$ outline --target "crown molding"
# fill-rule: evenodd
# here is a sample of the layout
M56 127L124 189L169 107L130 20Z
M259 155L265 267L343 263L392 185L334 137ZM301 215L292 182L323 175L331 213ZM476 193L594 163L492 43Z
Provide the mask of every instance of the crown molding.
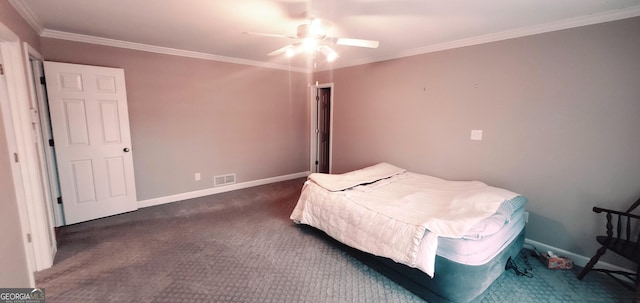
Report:
M333 69L366 64L418 55L440 51L493 42L522 37L567 29L608 22L640 16L640 4L626 9L616 10L585 16L567 19L555 22L521 28L459 40L441 43L407 50L387 56L361 59L338 64L333 67Z
M533 35L584 26L640 16L640 4L627 8L584 16L538 25L526 27L480 36L435 44L402 51L386 56L366 58L344 62L333 62L333 64L317 68L314 72L329 70L384 61L452 49ZM24 0L7 0L41 37L51 38L123 48L179 56L260 67L305 73L311 73L314 68L303 68L272 63L211 54L125 41L71 33L46 29L42 26L35 15L24 2Z
M8 0L9 2L23 18L34 30L41 37L51 38L109 46L163 54L193 58L214 61L219 61L228 63L239 64L274 69L305 73L309 73L310 69L266 62L230 57L222 56L206 53L178 49L125 41L59 31L46 29L42 26L34 13L23 0Z
M44 31L44 27L40 23L38 19L28 6L24 2L23 0L7 0L25 20L39 36Z
M276 69L296 72L307 73L307 69L303 68L252 60L223 56L206 53L178 49L151 45L93 36L72 33L45 29L41 35L42 37L66 40L114 47L150 52L178 56L207 60L254 66L258 67Z

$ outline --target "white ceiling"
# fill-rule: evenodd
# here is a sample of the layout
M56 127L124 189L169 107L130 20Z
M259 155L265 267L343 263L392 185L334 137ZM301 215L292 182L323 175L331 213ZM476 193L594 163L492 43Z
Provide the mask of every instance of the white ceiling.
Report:
M270 58L267 54L290 43L291 39L258 36L242 34L247 31L288 35L296 35L296 26L306 21L305 17L312 16L328 20L334 24L331 31L332 36L377 40L381 42L379 48L373 49L332 45L341 56L332 64L334 68L371 62L561 29L631 17L640 16L640 0L229 0L8 0L42 36L97 43L233 62L305 70L311 65L304 55L290 59L283 55ZM317 56L315 68L319 70L332 67Z

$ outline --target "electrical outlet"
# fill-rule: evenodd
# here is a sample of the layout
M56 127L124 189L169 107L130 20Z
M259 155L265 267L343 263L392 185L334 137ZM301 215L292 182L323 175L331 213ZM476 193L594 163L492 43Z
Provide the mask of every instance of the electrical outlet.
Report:
M199 173L195 173L194 179L196 180L194 181L200 181L201 179L201 174Z

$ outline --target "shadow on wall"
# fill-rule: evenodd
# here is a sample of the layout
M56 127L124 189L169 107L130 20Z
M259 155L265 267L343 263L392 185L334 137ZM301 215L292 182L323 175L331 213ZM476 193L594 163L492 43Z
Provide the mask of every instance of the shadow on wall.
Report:
M545 230L544 234L536 233L532 233L533 228L527 229L526 237L531 240L546 244L554 247L562 247L566 252L574 254L576 256L568 256L572 258L585 257L582 260L578 259L573 260L575 265L584 266L595 253L600 246L596 241L596 236L603 235L607 232L603 224L601 229L594 233L588 240L594 243L586 243L590 245L593 244L594 248L587 251L581 250L580 247L586 247L585 243L579 243L575 240L570 238L563 239L564 243L553 243L549 240L555 237L547 234L561 235L570 235L562 222L556 221L532 212L528 210L530 212L527 225L544 226L544 228L539 228L536 230ZM635 271L636 266L611 252L608 252L599 260L608 264ZM535 247L538 251L543 252L547 249L543 247ZM583 220L590 220L593 218L589 217ZM557 254L562 254L562 252L553 252ZM598 264L596 264L595 268L599 268ZM603 263L600 267L606 266Z
M552 243L552 241L548 241L554 236L548 236L547 233L552 233L556 235L567 235L569 234L567 230L562 223L535 213L528 210L530 212L528 221L527 225L532 225L538 227L545 227L543 228L535 228L539 231L544 230L544 234L536 233L532 233L532 229L527 229L527 238L542 243L548 244L553 246L571 248L566 250L573 252L575 252L575 248L580 247L575 240L569 239L570 242L566 243L562 243L562 245L558 245L558 243ZM539 250L542 248L536 248Z

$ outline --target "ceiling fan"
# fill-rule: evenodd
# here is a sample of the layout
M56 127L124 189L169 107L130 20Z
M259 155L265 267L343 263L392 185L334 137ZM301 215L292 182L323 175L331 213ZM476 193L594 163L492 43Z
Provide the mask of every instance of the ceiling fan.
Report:
M328 34L328 30L329 24L321 19L315 18L311 18L308 23L304 23L297 26L296 36L251 32L244 32L248 34L272 37L276 37L293 39L297 41L274 51L268 54L268 56L274 56L284 54L290 57L303 52L307 52L313 55L320 53L326 57L329 62L334 61L338 56L337 52L327 44L331 44L360 47L372 48L376 48L380 45L378 41L349 38L333 37Z

